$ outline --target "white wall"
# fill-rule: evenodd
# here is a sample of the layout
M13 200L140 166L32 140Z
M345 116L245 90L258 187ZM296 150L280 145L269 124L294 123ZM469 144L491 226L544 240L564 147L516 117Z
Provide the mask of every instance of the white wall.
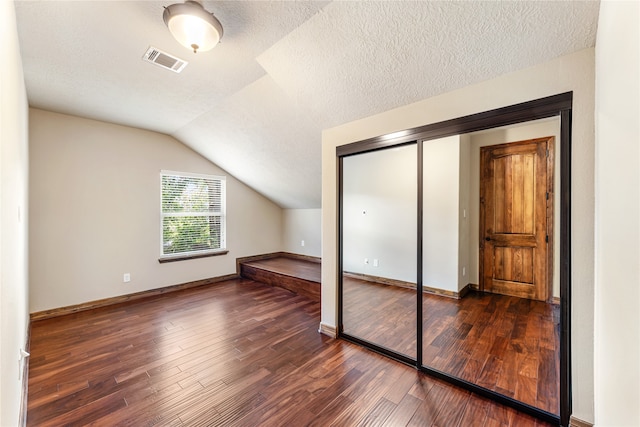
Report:
M640 107L640 41L640 7L638 2L617 2L603 1L600 6L596 55L596 205L595 270L595 420L597 426L640 426L640 157L640 131L639 127Z
M18 425L22 384L20 368L18 362L19 350L25 347L28 322L28 265L27 252L28 236L27 225L29 208L27 196L28 182L28 118L27 101L16 27L14 5L12 1L1 1L0 6L0 55L3 59L3 64L0 68L0 426L14 426Z
M323 131L322 198L323 257L322 272L322 323L330 327L336 325L337 277L336 157L335 150L337 146L389 133L514 104L573 90L572 217L572 329L573 409L574 415L586 421L593 421L593 245L594 191L593 173L594 155L594 49L586 49L549 62L437 96L403 107Z
M344 248L344 271L416 283L416 271L417 259L416 255L417 175L417 150L415 144L397 148L372 152L346 157L343 161L343 182L344 202L343 206ZM374 265L374 260L378 260L378 265ZM368 264L363 261L367 258Z
M286 252L317 257L321 257L321 209L283 209L283 250ZM304 247L300 244L304 240Z
M235 273L235 258L282 250L282 210L274 204L171 137L148 131L39 110L30 109L30 201L32 214L30 218L30 310L34 312L192 281ZM227 176L227 247L230 252L226 255L159 264L160 236L160 182L159 173L162 169ZM122 283L123 273L131 273L131 283Z
M427 287L445 290L458 293L459 231L460 165L460 136L452 136L445 138L426 141L423 145L423 285Z
M554 234L553 249L554 253L552 294L556 297L560 297L560 281L559 277L560 261L560 241L559 236L560 224L560 121L558 117L550 119L544 119L494 130L480 132L470 135L471 151L470 180L471 184L470 191L470 275L471 283L479 284L479 207L480 173L479 169L480 161L480 147L524 140L547 136L555 136L554 201Z

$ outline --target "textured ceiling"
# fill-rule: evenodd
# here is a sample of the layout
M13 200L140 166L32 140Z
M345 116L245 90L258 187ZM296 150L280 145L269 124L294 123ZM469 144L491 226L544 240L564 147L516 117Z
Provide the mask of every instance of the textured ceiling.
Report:
M204 6L215 14L225 28L222 43L211 51L194 54L179 45L170 35L162 20L163 7L175 1L15 1L26 84L30 106L168 133L285 208L320 208L321 130L530 66L595 45L598 2L562 1L419 2L399 1L325 2L303 1L204 1ZM150 44L190 63L179 75L140 60Z

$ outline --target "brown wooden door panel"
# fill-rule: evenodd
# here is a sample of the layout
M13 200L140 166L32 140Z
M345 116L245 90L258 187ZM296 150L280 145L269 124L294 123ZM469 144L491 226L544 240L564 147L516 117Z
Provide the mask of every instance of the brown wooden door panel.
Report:
M504 234L494 233L491 238L493 245L500 246L532 247L535 247L536 243L536 239L535 235L519 234Z
M494 176L493 233L525 234L535 234L535 211L533 207L535 192L535 153L528 153L524 154L517 154L493 159Z
M491 292L506 295L515 296L523 298L532 299L537 299L537 293L536 286L531 283L526 283L507 281L498 280L494 280L492 286Z
M549 206L548 194L552 194L552 157L548 157L548 150L553 148L553 136L481 148L480 229L480 288L486 291L546 301L550 296L550 281L548 272L550 268L548 242L549 225L552 221L552 210Z
M524 283L533 283L534 275L534 248L510 247L502 247L494 245L494 280L499 280Z

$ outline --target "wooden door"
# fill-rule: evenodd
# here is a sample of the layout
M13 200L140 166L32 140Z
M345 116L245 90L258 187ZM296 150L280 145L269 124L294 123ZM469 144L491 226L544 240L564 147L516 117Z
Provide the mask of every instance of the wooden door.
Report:
M481 148L480 215L480 289L489 292L545 301L550 300L552 295L551 288L552 255L553 193L553 136Z

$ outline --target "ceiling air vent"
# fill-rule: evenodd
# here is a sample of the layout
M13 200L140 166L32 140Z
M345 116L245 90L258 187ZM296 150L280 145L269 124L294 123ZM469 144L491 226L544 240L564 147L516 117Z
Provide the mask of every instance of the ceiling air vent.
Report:
M149 48L143 56L143 60L147 61L166 69L170 70L174 72L179 73L185 68L188 62L184 61L158 49L153 47L149 47Z

